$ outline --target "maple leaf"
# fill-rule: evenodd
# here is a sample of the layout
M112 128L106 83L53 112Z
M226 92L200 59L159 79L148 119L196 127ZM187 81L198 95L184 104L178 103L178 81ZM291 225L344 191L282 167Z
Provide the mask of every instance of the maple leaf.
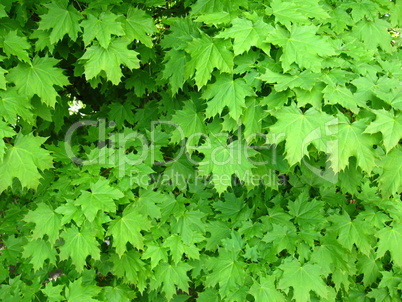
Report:
M87 19L81 22L80 26L84 28L83 36L83 40L86 47L96 38L99 43L104 49L108 49L112 39L112 35L123 36L125 33L122 26L120 22L115 20L120 16L114 14L111 12L102 12L98 18L93 15L89 13ZM124 55L121 56L124 57Z
M45 170L53 167L52 158L48 151L40 147L46 140L47 138L35 137L31 134L27 135L18 134L15 141L14 146L8 147L4 156L3 160L0 164L0 175L2 175L0 182L0 192L4 191L7 187L12 186L12 182L14 177L18 178L22 186L31 189L35 189L39 186L39 181L42 177L38 170Z
M273 143L278 143L286 138L285 151L286 149L286 158L291 166L301 161L304 156L309 154L307 148L311 143L317 147L320 151L327 152L326 148L325 140L328 139L322 132L324 126L332 120L332 117L323 112L320 112L313 108L309 109L303 113L293 105L284 107L275 112L275 116L278 120L274 125L269 127L269 130L276 135L273 139ZM298 128L298 132L294 130Z
M253 96L254 92L250 86L246 84L245 80L240 78L233 80L232 75L222 75L222 74L217 77L216 82L207 86L207 88L202 95L202 98L211 100L207 102L206 116L211 117L221 113L226 106L228 107L230 115L236 122L242 114L242 112L245 107L245 100L247 96Z
M354 243L359 249L359 251L368 256L372 249L369 236L367 234L370 229L370 225L359 219L351 220L348 214L345 211L343 215L335 215L330 218L333 222L332 230L338 233L338 240L340 244L351 251Z
M100 179L95 183L91 183L90 186L91 192L81 190L81 195L75 200L74 204L80 206L84 215L85 215L90 222L94 220L99 210L115 213L116 209L116 205L114 201L123 197L124 195L121 191L115 188L110 186L109 181L105 179Z
M51 248L50 242L39 239L33 240L29 242L24 246L24 250L22 254L23 258L28 258L32 257L30 261L33 265L35 271L41 269L45 264L45 260L49 258L49 264L56 265L56 250Z
M140 232L144 230L146 231L150 229L151 225L149 220L144 216L139 213L138 210L131 207L129 207L124 210L122 217L117 218L113 220L110 224L108 228L107 235L113 235L113 246L115 246L117 254L121 257L126 250L126 243L129 242L137 249L143 249L143 236Z
M92 79L104 71L108 80L109 80L116 85L120 83L120 80L123 75L121 69L121 64L126 65L129 69L140 68L140 62L137 57L138 53L127 48L130 41L124 38L115 39L105 48L99 45L95 44L88 48L80 60L84 60L84 66L86 79L88 80Z
M255 139L256 139L255 135L263 132L262 131L261 121L263 114L262 110L258 103L258 102L255 98L251 98L246 102L246 106L244 114L241 118L243 123L245 127L244 136L248 144Z
M35 227L32 234L32 239L42 239L44 235L48 235L48 241L53 245L59 237L59 232L62 225L61 220L61 216L54 211L47 205L43 203L39 203L37 207L34 211L30 210L24 217L24 221L29 222L35 223Z
M395 115L393 110L389 111L382 109L380 110L372 110L376 115L376 120L372 122L365 130L364 133L374 133L381 132L383 136L383 143L385 147L386 152L389 153L389 151L397 145L399 141L402 137L402 114L400 113Z
M64 245L60 246L60 260L66 260L70 257L78 272L82 272L86 263L86 259L89 254L94 260L100 260L100 254L99 245L92 231L91 231L86 227L79 229L73 224L70 228L68 228L62 232L61 236L64 240Z
M292 260L292 261L282 264L278 267L283 270L283 274L279 281L278 288L281 289L286 290L290 287L293 287L294 291L293 297L297 302L306 301L310 301L310 291L313 291L321 297L326 299L328 291L327 287L321 277L321 269L319 265L307 263L303 265L297 260Z
M225 41L221 39L213 39L204 34L199 38L195 38L188 46L185 50L191 55L191 60L186 64L186 69L191 74L195 73L195 82L199 89L207 83L211 78L212 71L216 68L223 72L230 73L233 68L233 54L227 49L231 46L229 41Z
M156 28L154 24L153 19L143 11L133 7L129 7L127 14L127 17L124 24L124 28L127 36L130 40L138 39L141 42L148 47L152 47L153 43L152 42L152 38L147 34L151 34L156 32Z
M180 110L176 111L172 118L172 122L178 125L179 127L175 129L171 138L171 142L179 142L186 137L197 136L194 134L201 133L205 133L206 129L204 122L204 116L200 113L193 100L188 100L190 101L185 102L184 107ZM190 140L191 145L194 140Z
M250 289L249 292L254 298L256 302L262 302L271 301L276 302L285 301L285 297L276 289L275 282L275 278L272 276L268 276L264 277L260 277L259 281L254 280L253 284Z
M330 43L326 39L315 34L318 29L319 28L312 25L306 26L300 26L293 24L289 32L281 27L277 26L275 31L270 32L266 41L282 47L283 53L280 59L284 71L290 70L292 63L297 63L302 68L310 69L315 72L320 72L322 57L324 58L335 54L334 50Z
M392 150L385 156L381 157L381 165L383 170L379 177L380 189L382 193L384 198L391 196L389 195L394 195L398 192L402 192L402 160L401 162L402 154L402 146L398 146Z
M188 245L192 242L193 234L197 232L203 233L205 230L205 224L201 220L205 215L200 211L186 211L179 215L175 215L176 221L171 223L172 225L172 231L179 233L183 242Z
M93 297L98 295L100 293L101 289L101 288L95 285L89 285L83 286L83 279L82 277L70 283L69 285L65 290L65 296L68 302L91 302L100 301L97 299L93 299Z
M212 180L215 188L219 194L223 193L231 184L231 176L235 174L243 181L247 181L247 177L252 175L251 171L255 166L251 164L247 156L251 157L255 155L256 151L247 147L247 146L244 142L237 140L227 144L215 137L209 135L211 145L199 151L205 154L205 158L199 163L199 167L198 169L201 175L207 176L211 173L214 175Z
M292 75L279 73L274 72L269 69L266 69L265 73L258 78L268 83L278 83L274 87L276 91L280 92L290 88L300 87L306 90L311 90L315 84L319 75L315 74L308 70L303 71L299 74Z
M331 163L331 167L334 172L337 173L347 167L349 163L349 158L353 156L356 158L358 166L360 166L366 172L370 173L375 165L375 155L372 146L374 145L375 139L371 135L363 133L367 124L365 119L358 120L350 124L347 118L342 115L338 115L339 123L335 125L331 125L330 127L335 127L336 129L338 144L342 148L332 148L329 152L329 160ZM349 142L355 142L352 144Z
M121 104L116 102L110 105L109 119L116 122L116 125L119 129L123 127L125 121L132 125L135 123L134 115L133 112L134 108L131 104L127 103Z
M59 41L63 39L66 34L75 42L78 36L81 31L81 29L78 22L82 19L82 15L75 9L73 5L68 5L68 0L58 0L45 5L48 9L47 13L40 16L41 20L39 23L39 30L51 30L49 38L52 45Z
M391 26L386 20L376 18L373 20L362 20L354 26L352 34L363 41L368 49L377 50L377 47L380 47L384 50L390 52L392 51L391 41L392 39L391 35L386 34Z
M356 114L360 111L358 107L366 107L366 103L362 100L357 99L347 87L335 85L326 85L326 87L322 90L324 97L325 104L340 104L340 105Z
M161 289L165 294L167 301L170 301L173 297L177 290L176 287L184 292L188 292L189 287L188 283L190 280L186 273L193 267L186 263L180 262L180 263L173 265L165 263L161 264L156 268L155 273L156 282Z
M159 246L152 244L148 244L147 246L147 250L143 253L142 258L145 259L150 259L151 263L151 269L153 269L157 266L160 261L167 262L168 262L168 258L167 253L168 249L165 247ZM176 263L179 261L175 261Z
M286 225L272 224L272 230L265 235L262 240L265 242L272 243L273 244L272 248L276 253L280 253L281 251L286 250L290 253L294 253L295 252L298 240L298 236L296 232L296 227L293 225Z
M171 89L173 95L177 93L179 89L181 89L186 80L185 67L188 60L187 55L183 50L177 50L173 49L168 51L164 57L165 67L163 71L163 79L169 79L169 82Z
M255 22L248 20L239 18L235 18L232 22L232 27L220 33L215 37L220 38L226 38L224 39L233 38L234 40L233 48L234 50L234 54L237 55L241 54L249 50L253 46L260 47L258 48L264 49L264 48L268 49L268 45L263 42L269 32L275 29L272 26L267 24L260 18Z
M42 102L51 107L55 107L56 99L59 95L54 87L56 85L61 87L70 84L67 78L63 73L62 69L54 67L59 61L53 58L45 57L35 57L31 64L24 63L20 63L15 67L10 70L6 78L15 84L19 93L24 95L29 98L32 98L35 94L40 97Z
M377 246L378 246L377 253L377 258L383 257L386 251L390 251L391 256L392 260L398 267L402 268L402 255L400 252L402 249L402 225L395 224L391 227L385 227L378 231L375 236L379 239Z
M110 257L114 265L112 271L119 277L124 278L130 283L136 285L141 292L145 289L146 285L146 280L150 272L145 264L141 259L141 254L136 250L132 249L121 256L114 254Z
M64 285L59 285L53 286L53 284L52 282L48 282L45 287L41 289L42 293L44 293L46 296L48 301L51 302L55 302L62 301L65 299L64 298L61 294L64 288Z
M14 30L7 33L8 34L4 36L4 39L2 45L5 54L9 57L13 55L17 56L19 60L26 62L30 62L30 58L28 52L27 52L31 47L30 43L28 43L27 38L18 36L17 31L18 30Z
M246 267L245 263L237 259L236 253L230 251L226 251L219 254L219 257L215 258L211 257L206 266L213 271L206 277L205 285L209 287L213 287L219 284L219 291L222 298L227 296L230 292L238 287L243 285L247 276L245 269Z
M288 206L289 214L295 216L295 222L302 226L314 226L320 228L326 221L324 218L322 213L323 209L323 202L316 199L309 201L310 197L306 194L300 194L294 202L289 202Z

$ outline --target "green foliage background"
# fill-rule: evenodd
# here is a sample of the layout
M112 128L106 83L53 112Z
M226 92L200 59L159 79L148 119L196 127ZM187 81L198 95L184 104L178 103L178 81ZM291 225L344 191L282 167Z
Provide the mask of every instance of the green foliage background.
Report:
M0 5L0 264L0 300L7 301L355 301L400 301L402 288L402 112L402 58L399 31L402 21L402 2L378 0L323 0L223 1L99 0L93 1L3 0ZM74 124L76 129L71 142L65 140ZM71 112L72 104L81 104L79 112ZM70 147L76 159L67 152Z

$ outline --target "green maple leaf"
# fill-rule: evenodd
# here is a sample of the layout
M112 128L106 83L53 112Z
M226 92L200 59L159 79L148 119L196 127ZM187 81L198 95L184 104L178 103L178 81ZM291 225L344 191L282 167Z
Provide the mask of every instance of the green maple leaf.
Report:
M372 19L374 20L369 20L365 19L356 24L353 29L352 34L364 42L366 47L373 50L377 51L377 47L379 47L386 51L391 52L392 50L391 42L392 38L391 35L387 34L389 29L392 26L385 20L377 18Z
M127 36L130 40L138 39L141 42L148 47L152 47L153 44L151 36L148 35L156 32L156 28L153 21L152 17L148 15L143 11L133 7L130 7L127 13L127 17L124 24L124 28Z
M278 73L274 72L268 69L266 69L265 73L258 78L268 83L277 83L274 87L276 91L283 91L289 88L293 88L298 87L302 88L306 90L311 90L315 84L319 75L311 72L312 71L306 70L298 74L293 75Z
M321 269L319 265L313 264L308 263L301 265L298 260L293 260L278 266L283 272L283 274L279 281L278 288L281 289L286 290L293 286L294 291L293 298L295 301L300 302L306 301L307 302L311 300L310 291L314 291L318 295L323 298L327 298L328 291L327 287L321 277Z
M168 79L171 89L173 95L177 93L183 86L187 77L185 73L185 66L188 60L187 55L183 50L178 50L172 49L166 53L164 60L165 64L163 72L163 78Z
M60 246L60 260L66 260L70 257L78 272L82 272L86 263L86 259L89 255L95 260L100 260L100 253L99 244L96 239L93 233L88 228L84 227L80 229L73 225L62 232L61 236L64 240L64 245Z
M186 68L189 74L193 74L195 70L195 82L199 89L207 83L211 78L212 71L216 68L223 72L230 73L233 68L233 55L229 50L230 42L219 39L213 39L203 33L202 38L195 38L188 46L185 50L191 55L191 59L187 64Z
M98 75L103 71L106 73L106 78L116 85L120 83L120 80L123 75L121 69L121 65L126 65L129 69L140 68L140 62L137 57L138 53L132 50L129 50L127 47L130 42L129 40L122 38L115 39L105 48L99 45L95 44L88 48L80 60L84 60L84 66L86 78L88 80L92 79Z
M249 143L255 139L256 139L256 134L262 133L261 121L263 114L261 106L259 106L259 102L254 98L250 98L246 103L246 107L244 113L244 114L241 118L243 123L245 127L244 136L247 142Z
M269 32L275 29L263 21L261 17L256 23L249 20L239 18L235 18L232 22L232 27L220 33L215 37L220 38L226 38L224 39L233 38L234 40L233 48L234 50L234 54L237 55L241 54L249 50L253 45L262 49L268 48L264 41L266 37L268 32Z
M69 84L68 78L63 73L62 69L54 67L58 62L56 59L47 57L35 57L31 63L19 63L16 67L12 68L6 78L15 84L19 93L24 95L29 98L32 98L35 94L40 97L42 102L51 107L55 107L56 99L59 95L54 87L56 85L61 87Z
M207 264L207 268L213 271L206 277L205 285L208 287L213 287L219 284L219 288L220 296L223 298L230 294L230 292L243 285L247 276L245 269L247 265L243 262L238 260L236 253L227 251L222 251L217 258L210 258Z
M137 249L143 249L143 236L140 231L148 231L151 227L150 221L144 216L139 213L138 210L131 207L124 209L122 217L117 218L113 220L110 224L108 228L107 235L113 235L113 241L112 245L116 247L116 251L119 256L122 256L126 250L126 243L129 242Z
M6 33L8 34L4 36L4 38L2 46L5 54L9 57L13 55L17 56L20 60L28 63L30 60L29 53L26 51L31 48L31 44L29 43L28 42L26 37L21 37L17 35L17 30L16 30Z
M245 142L237 140L228 144L220 138L209 136L211 144L203 148L200 152L204 153L205 157L199 165L198 169L201 175L207 176L211 173L214 175L212 180L215 188L219 194L223 193L231 184L231 178L234 173L243 181L249 181L248 177L253 176L251 171L255 166L251 164L248 157L252 157L256 154L255 150L248 148Z
M64 298L61 294L64 288L64 285L59 285L53 286L53 284L52 282L48 282L45 287L41 289L42 293L46 295L48 301L51 302L57 302L62 301L65 299Z
M111 254L111 259L113 263L113 267L112 272L121 278L125 278L128 282L127 283L135 284L138 289L142 292L147 285L146 281L150 273L149 269L141 259L141 254L136 250L132 249L121 256L121 257L116 254Z
M374 282L375 282L380 275L381 264L377 261L376 257L374 252L371 252L369 256L363 255L359 256L357 264L358 272L364 274L363 280L362 280L364 285L368 287L369 286Z
M264 302L269 301L276 302L285 301L285 297L276 289L275 282L275 278L272 276L268 276L264 277L261 277L259 281L254 280L253 284L250 289L249 292L254 298L256 302Z
M172 227L172 231L179 233L183 242L188 245L191 243L195 232L203 233L205 230L205 224L200 220L206 215L200 211L185 211L179 215L175 214L176 221L171 223Z
M327 152L325 142L327 138L325 134L322 134L324 126L332 120L331 116L312 108L303 113L293 105L284 107L275 112L275 116L278 120L274 125L269 128L271 132L276 135L273 138L273 143L278 143L285 139L286 139L285 149L286 153L286 158L291 166L301 161L304 155L309 155L307 148L311 143L317 147L320 151Z
M295 216L295 222L302 226L314 226L320 228L326 221L323 216L323 202L319 200L315 199L308 201L311 198L306 194L300 194L294 202L289 202L288 206L289 214Z
M93 299L93 297L97 296L101 291L101 287L100 287L93 285L89 285L83 286L82 284L83 282L82 277L70 283L68 287L66 288L65 292L65 296L68 302L91 302L100 301L97 299Z
M390 251L391 256L392 260L398 267L402 268L402 256L401 252L402 248L402 225L395 224L391 227L385 227L378 231L375 236L379 239L377 246L378 246L377 253L377 258L383 257L386 251Z
M178 128L175 129L171 138L171 142L178 142L182 141L185 137L188 138L192 136L197 133L205 133L206 129L204 122L204 116L200 113L193 100L188 100L190 101L185 102L184 107L180 110L176 111L172 118L172 122L178 125ZM191 139L190 144L195 140Z
M109 118L111 121L115 121L118 128L121 129L124 125L124 123L126 120L129 124L133 125L135 122L134 116L133 112L134 108L131 104L127 103L122 104L115 102L111 104L110 104L109 108L110 110L109 114Z
M250 86L246 84L245 80L240 78L233 80L232 75L224 75L220 74L217 78L216 82L207 86L207 88L202 95L202 98L207 99L212 99L207 102L208 106L206 112L206 117L211 117L221 113L226 106L228 107L230 115L236 122L242 114L243 110L245 107L245 100L247 96L254 96L254 91Z
M46 140L47 138L35 137L31 134L27 135L18 134L13 146L7 148L3 161L0 165L0 175L2 175L0 182L0 192L4 191L7 187L12 186L12 182L14 177L18 178L22 186L31 189L35 189L39 186L39 181L42 177L39 170L45 170L53 167L52 158L48 152L40 147Z
M63 39L66 34L72 39L70 40L77 41L78 33L82 32L78 22L82 19L82 15L75 9L73 5L68 5L68 0L59 0L45 5L48 9L48 12L45 14L40 16L41 20L39 23L39 30L51 30L49 38L50 38L50 43L53 44Z
M116 212L116 205L114 201L125 196L121 191L111 186L110 185L108 180L104 179L100 179L95 183L91 183L90 186L91 192L86 191L82 191L81 195L74 201L75 205L81 206L82 211L89 221L92 222L95 218L97 214L100 210L107 212Z
M32 234L32 239L42 239L46 234L48 237L48 241L53 245L59 236L60 229L62 225L61 220L61 216L54 211L54 210L44 203L40 203L34 211L30 210L24 217L24 221L29 222L35 223L35 227Z
M352 250L354 243L359 249L359 251L368 256L372 248L369 236L368 235L370 229L370 225L359 219L351 220L348 214L346 212L342 215L335 215L331 217L333 224L331 229L338 233L338 242L343 246L349 250Z
M271 230L263 237L262 241L270 243L272 242L273 245L272 248L276 253L280 253L281 251L286 250L290 253L294 253L296 249L298 238L296 231L296 227L293 225L285 225L273 224Z
M189 287L188 283L190 280L188 276L187 277L187 272L193 268L187 263L180 262L180 263L173 265L165 263L161 264L156 268L155 273L156 282L161 289L165 294L167 301L170 301L176 293L177 291L176 287L184 292L188 292Z
M384 198L391 196L389 195L394 195L398 192L402 192L402 160L401 162L402 154L402 146L397 146L396 148L390 151L387 155L382 157L381 161L381 165L383 169L382 173L380 174L379 181L380 185L379 187L381 191Z
M376 115L376 120L372 122L366 129L363 133L374 133L381 132L383 137L383 142L385 149L387 153L398 144L399 141L402 137L402 114L400 113L395 115L393 110L389 111L382 109L380 110L372 110Z
M130 287L122 285L121 285L113 287L111 286L106 286L102 287L103 291L104 302L105 301L111 301L128 302L133 301L136 297L136 292L132 291Z
M32 257L30 261L33 265L35 271L41 269L45 264L45 260L49 258L49 264L56 265L56 250L51 248L50 242L39 239L33 240L29 242L24 246L24 250L22 254L23 258L28 258Z
M280 23L284 25L288 28L291 28L291 24L306 24L310 23L310 18L313 18L317 20L326 19L330 17L323 8L319 5L318 0L301 0L291 1L277 0L273 0L270 4L272 10L267 10L271 15L271 13L275 16L275 20Z
M331 163L332 170L336 173L344 169L348 166L350 157L354 156L357 160L357 164L363 170L370 173L375 165L375 154L372 147L376 141L371 135L364 133L364 131L367 125L367 121L363 119L354 122L350 124L346 117L342 115L338 115L339 123L333 126L335 128L339 148L332 148L329 152L329 160ZM355 142L352 144L349 142Z
M164 247L157 245L152 244L148 244L147 246L147 250L143 253L142 258L145 259L150 259L151 263L151 269L153 269L157 266L160 261L167 262L168 262L168 257L167 253L168 249ZM175 261L176 263L179 261Z
M163 247L168 248L169 248L169 253L171 254L172 258L175 263L180 263L181 260L184 252L185 252L185 246L180 236L173 234L168 237L163 244Z
M326 87L322 90L324 97L325 104L340 104L340 105L356 114L360 111L358 107L366 107L366 102L356 98L348 88L344 86L332 85L326 85Z
M281 27L277 26L275 31L270 33L266 41L282 47L283 53L280 59L284 71L288 71L291 67L291 63L297 63L299 67L309 69L315 72L319 72L321 68L321 59L335 54L334 50L330 43L324 38L315 34L318 29L319 28L312 25L306 26L302 26L292 25L290 32Z
M98 18L93 15L89 13L87 20L82 21L81 24L84 30L83 35L83 40L86 46L88 45L96 38L99 43L104 49L108 49L110 43L112 39L112 35L123 36L125 33L122 26L120 22L115 20L120 17L110 12L102 12Z

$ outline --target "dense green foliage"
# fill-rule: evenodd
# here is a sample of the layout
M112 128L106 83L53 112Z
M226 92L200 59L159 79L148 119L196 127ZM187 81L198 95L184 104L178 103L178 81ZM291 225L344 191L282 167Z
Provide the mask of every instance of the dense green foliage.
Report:
M0 300L7 301L290 301L402 301L402 57L399 27L402 23L402 1L370 0L253 0L93 0L1 0L0 9Z

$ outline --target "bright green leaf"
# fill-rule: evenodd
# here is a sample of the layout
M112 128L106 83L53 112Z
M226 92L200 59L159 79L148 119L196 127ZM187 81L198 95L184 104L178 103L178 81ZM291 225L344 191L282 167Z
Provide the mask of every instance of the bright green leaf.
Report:
M55 107L56 99L59 95L54 87L56 85L62 87L70 84L62 69L54 67L59 61L53 58L47 57L35 57L31 64L24 63L20 63L15 67L10 70L7 76L7 80L14 83L19 93L31 99L35 94L40 97L42 102L51 107Z
M89 255L95 260L100 260L100 255L99 244L96 239L94 235L90 230L85 227L81 229L79 229L74 225L62 232L61 236L64 240L64 245L60 246L60 260L66 260L70 257L78 272L82 272L86 263L86 259Z
M86 46L90 44L96 38L102 48L109 49L109 45L112 39L112 35L123 36L125 33L122 26L120 22L115 20L120 16L114 14L111 12L102 12L98 18L93 15L89 13L87 20L82 21L81 24L84 30L83 37L84 42Z
M74 5L68 5L68 0L59 0L45 5L48 9L48 12L45 14L40 16L41 20L39 24L39 30L51 30L50 37L50 43L54 44L63 39L66 34L74 41L77 39L78 35L81 31L81 29L78 22L82 19L82 15L72 6Z
M117 254L121 257L126 250L126 245L129 241L135 248L139 249L143 249L143 236L141 233L141 231L150 229L151 225L148 219L144 216L139 213L138 210L131 208L127 208L123 213L122 217L117 218L110 223L107 233L107 235L113 235L113 246L115 246Z
M137 57L138 53L132 50L129 50L127 47L130 42L129 40L122 38L117 38L110 43L107 48L105 48L99 45L95 44L88 48L81 58L84 62L85 75L87 80L90 80L99 75L103 71L106 73L106 78L116 85L120 83L121 78L123 74L121 69L121 65L126 65L129 69L140 68L139 61Z
M310 291L314 291L318 295L323 298L327 298L328 291L327 287L321 277L321 270L319 266L315 264L307 263L303 265L296 260L292 260L279 266L280 269L283 270L283 274L279 281L278 288L285 290L290 289L288 288L293 287L294 292L293 299L298 302L307 302L311 300Z
M13 55L17 56L20 60L28 63L30 60L29 53L26 51L31 48L31 44L29 43L28 42L26 37L21 37L17 35L17 30L13 31L10 31L4 38L3 45L3 49L6 55L10 57L12 55Z

